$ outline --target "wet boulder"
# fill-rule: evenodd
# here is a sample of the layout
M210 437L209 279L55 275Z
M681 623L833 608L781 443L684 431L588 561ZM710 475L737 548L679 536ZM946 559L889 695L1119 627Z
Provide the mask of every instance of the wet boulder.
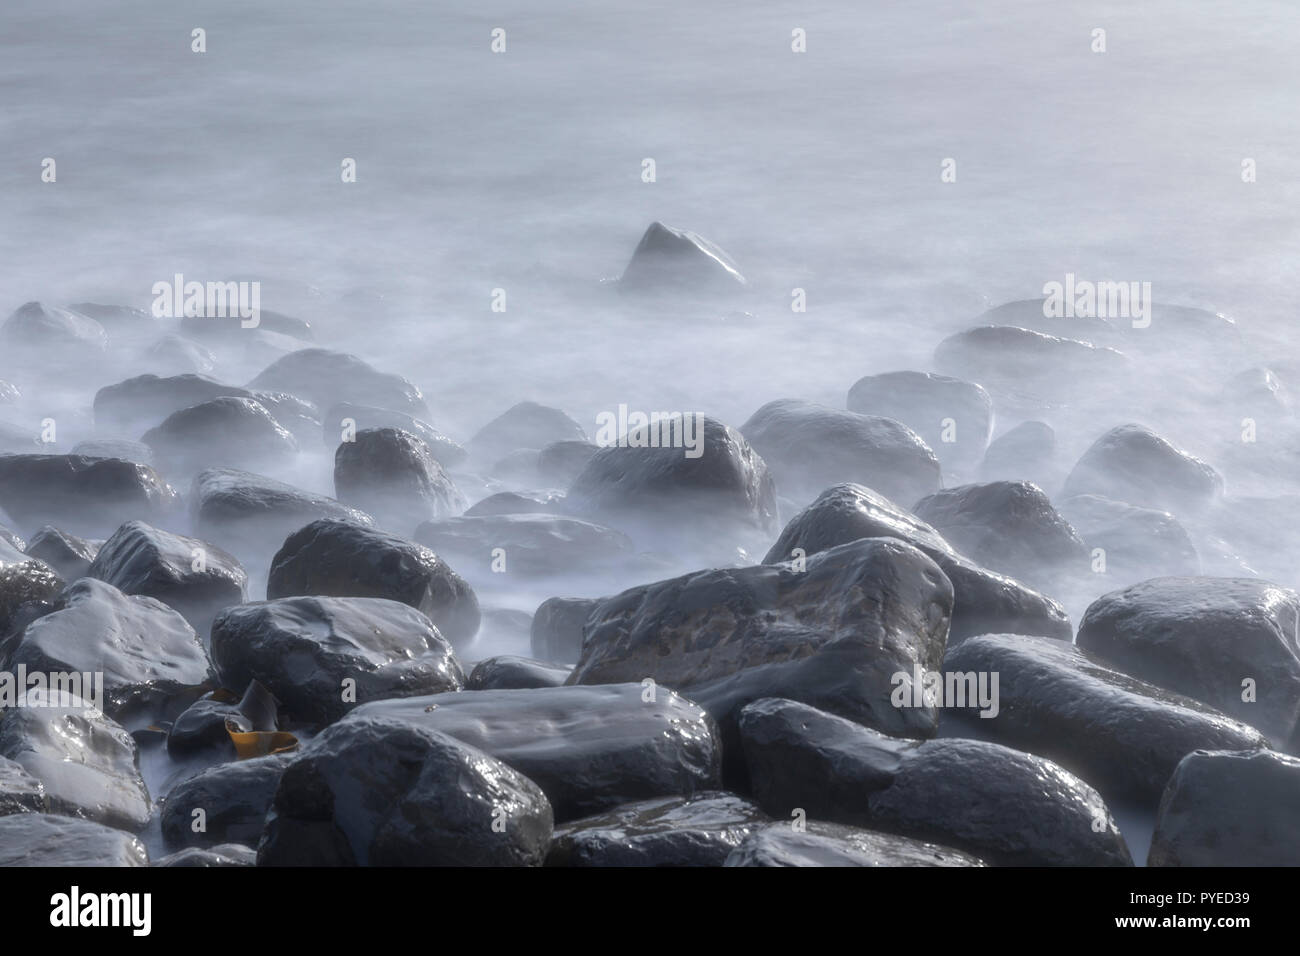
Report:
M20 639L23 630L30 619L48 611L65 586L64 580L46 563L19 551L0 539L0 667L4 667L9 655Z
M1201 574L1201 563L1191 537L1177 518L1167 512L1134 506L1095 495L1078 495L1059 502L1058 509L1092 551L1094 570L1098 567L1096 549L1101 549L1106 579L1121 585L1161 576L1195 576Z
M151 800L137 766L136 743L125 729L80 698L67 693L31 691L24 695L24 703L0 712L0 756L14 762L42 784L52 811L135 832L142 830L150 818Z
M587 436L581 425L560 409L525 400L515 405L481 428L467 443L467 448L473 459L483 463L495 463L517 449L540 449L554 442L565 441L586 442Z
M171 333L158 338L143 350L142 358L145 365L163 376L190 374L207 375L217 367L217 358L210 350L196 342Z
M152 597L181 613L200 634L205 634L216 612L228 606L242 603L247 597L247 575L237 559L219 548L199 539L166 532L140 521L132 521L123 525L100 546L86 575L112 585L124 594Z
M949 646L978 633L1008 632L1071 640L1074 633L1065 611L1055 601L1012 579L983 568L957 552L934 528L893 502L862 485L847 483L833 486L790 520L763 560L763 564L773 564L809 556L860 538L884 537L900 539L920 550L937 563L953 585L954 601L948 639Z
M301 596L381 598L403 603L425 614L453 646L465 647L479 630L481 615L478 599L469 584L432 550L420 544L375 529L336 519L319 519L290 534L273 560L266 591L269 600Z
M582 471L598 451L598 446L584 440L559 440L546 445L539 450L536 466L537 473L542 480L561 488L567 488Z
M464 463L468 456L466 448L439 432L432 424L402 412L373 406L343 402L333 405L321 417L321 428L326 447L334 449L349 436L363 430L389 428L402 430L424 441L435 459L444 468L454 468Z
M33 301L20 306L0 327L0 344L16 351L25 351L40 355L48 361L53 356L91 356L106 351L109 337L103 326L92 318L70 310Z
M169 849L206 848L228 843L256 846L261 834L282 773L292 758L293 754L273 754L252 759L222 763L205 769L175 785L163 800L160 817L162 838ZM203 827L194 826L199 819Z
M495 757L536 782L550 799L557 821L571 820L644 798L690 794L719 787L720 746L714 722L703 709L669 691L636 683L594 687L567 687L451 693L365 704L346 718L345 722L374 717L392 718L444 733Z
M918 501L914 508L916 515L937 530L953 547L981 565L1048 590L1061 578L1089 572L1089 550L1069 523L1056 510L1045 493L1034 484L1023 481L1002 481L945 489Z
M136 433L157 425L178 411L225 397L250 399L254 396L248 390L221 382L202 374L187 373L167 376L144 374L98 389L93 404L95 422L101 429L110 428Z
M161 713L166 713L174 700L194 696L211 675L205 648L191 626L179 613L151 597L127 595L106 583L87 576L71 584L55 598L51 611L30 623L11 652L11 665L25 665L29 672L103 675L104 711L132 729L149 723Z
M142 842L129 833L86 820L42 813L0 817L0 868L27 866L44 867L123 867L148 865L148 857Z
M250 847L239 844L220 844L209 849L189 848L171 854L151 862L149 866L158 867L233 867L256 866L257 851Z
M297 753L283 773L258 850L258 865L395 866L534 866L543 863L554 824L548 800L535 783L486 753L429 727L379 717L354 718L331 727Z
M553 597L546 600L539 606L533 616L530 631L530 645L533 656L540 660L574 665L581 656L584 627L590 614L599 602L594 599L581 598Z
M1111 347L1012 326L981 326L949 336L936 347L934 357L936 367L943 373L1001 388L1037 390L1052 396L1069 395L1107 380L1114 381L1128 373L1131 363L1127 355Z
M415 539L455 563L469 574L484 574L501 567L506 574L512 573L534 577L562 576L578 572L601 570L635 557L635 549L630 538L620 531L584 520L548 514L508 514L483 516L465 516L425 522L415 530Z
M42 561L66 581L70 582L85 576L103 542L98 540L86 539L71 535L46 524L33 536L27 547L27 555Z
M1048 760L978 740L948 738L919 742L893 738L806 705L787 700L767 699L748 704L740 716L740 736L757 803L776 819L789 820L793 811L800 808L811 818L870 828L952 847L999 866L1130 866L1131 856L1102 798L1082 780Z
M776 518L775 485L764 461L739 432L713 419L684 415L682 422L692 421L698 430L691 436L682 425L682 442L690 438L695 447L672 447L672 427L660 424L657 436L651 433L651 425L628 436L621 443L600 448L570 487L564 504L573 514L633 532L637 539L668 544L697 543L727 551L718 542L761 537L774 529ZM653 437L661 440L658 447L648 444ZM670 445L661 443L667 429Z
M464 517L475 517L528 514L557 514L562 509L564 496L541 492L531 493L509 492L498 492L479 501L464 512Z
M571 666L550 663L512 655L502 655L480 661L474 667L465 685L466 690L492 690L521 689L563 686L572 670Z
M266 686L297 721L322 724L338 720L359 703L391 697L407 697L462 689L465 677L451 647L425 615L400 602L376 598L299 597L247 604L226 609L213 621L211 643L213 660L225 686L244 687L254 679Z
M75 456L81 456L91 458L114 458L153 466L155 457L152 449L144 443L122 439L92 439L76 443L70 453Z
M313 448L317 437L321 430L321 418L319 410L310 402L285 392L256 391L252 393L251 398L263 406L277 423L291 434L300 448Z
M1292 867L1300 857L1300 824L1292 810L1300 796L1300 759L1268 751L1239 752L1223 751L1190 753L1177 767L1161 799L1147 865L1151 866L1232 867Z
M894 539L872 538L851 542L808 557L804 571L788 564L702 571L631 589L602 601L587 619L581 656L569 681L577 685L652 680L690 696L720 722L728 754L739 756L733 740L739 709L754 699L778 695L804 701L861 723L904 736L931 737L938 727L938 711L932 706L898 708L891 700L895 673L937 669L942 661L953 600L952 586L938 566L915 547ZM728 780L735 780L736 767L728 767Z
M21 765L6 757L0 756L0 817L22 813L42 813L49 811L49 799L43 784Z
M352 441L341 442L335 453L334 482L337 500L371 514L381 526L406 534L421 522L458 515L468 506L465 498L422 440L400 429L380 428L358 431Z
M224 397L182 409L142 436L142 441L150 447L164 472L188 475L211 466L226 466L246 468L277 467L290 462L297 454L298 444L290 432L282 426L260 402L247 398Z
M679 294L683 292L733 293L746 287L748 283L730 256L717 245L696 233L670 227L656 220L646 229L618 283L620 291L638 294Z
M324 495L316 494L258 474L232 469L209 469L196 476L190 496L197 534L233 552L267 549L272 553L281 546L288 535L316 519L333 518L367 526L374 524L370 516Z
M1300 632L1300 597L1293 591L1261 580L1244 578L1168 577L1153 579L1105 594L1092 603L1080 623L1077 644L1127 674L1206 703L1268 734L1276 742L1285 745L1296 728L1300 712L1300 656L1295 635Z
M705 791L688 797L670 796L630 803L556 827L546 866L617 867L720 866L748 836L771 821L755 804L733 793Z
M947 847L899 836L846 825L819 821L807 821L803 830L795 830L789 822L774 823L756 829L726 858L723 865L727 867L979 867L985 865L978 858Z
M1057 443L1055 431L1050 425L1040 421L1025 421L1010 429L991 442L986 451L979 470L980 480L986 482L1001 480L1025 480L1033 482L1041 487L1056 487L1060 481L1060 468L1057 462Z
M764 405L740 428L743 435L770 468L780 493L799 502L809 502L828 486L848 480L870 486L893 500L914 501L941 488L939 463L934 453L915 432L893 419L864 415L795 400L777 400Z
M933 451L946 468L967 472L980 462L989 443L994 419L992 400L987 391L978 384L928 372L898 371L863 377L850 388L847 399L848 410L859 414L896 420L914 431Z
M378 371L355 355L317 348L309 348L292 352L277 359L250 382L247 388L274 391L284 391L305 398L320 408L327 409L344 402L360 405L371 405L403 412L416 417L427 417L429 410L419 389L403 377Z
M1062 497L1093 494L1138 506L1180 514L1199 511L1223 494L1224 480L1211 466L1175 446L1147 427L1137 424L1127 424L1112 429L1097 439L1075 464L1064 485Z
M1155 806L1173 770L1186 755L1197 749L1255 749L1267 746L1265 738L1257 731L1205 705L1125 675L1069 643L1015 635L999 634L974 637L949 650L942 668L956 691L965 695L964 705L973 718L981 708L968 678L998 674L996 711L985 710L991 716L974 718L980 730L1003 744L1048 758L1106 791Z
M0 509L23 518L22 530L34 530L46 524L52 524L74 534L96 537L107 536L123 523L136 518L158 523L175 514L180 500L176 492L148 465L115 459L99 459L68 455L0 455Z

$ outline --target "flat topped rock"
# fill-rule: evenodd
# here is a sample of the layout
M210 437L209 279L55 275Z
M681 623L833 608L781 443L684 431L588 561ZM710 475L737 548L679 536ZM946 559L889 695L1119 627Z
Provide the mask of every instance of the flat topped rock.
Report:
M715 244L694 232L676 229L657 221L651 224L643 235L618 283L623 291L672 293L683 289L698 291L733 291L748 286L747 281L729 255Z
M552 803L557 821L573 819L642 798L688 794L719 787L720 750L713 721L701 708L666 689L628 683L595 687L571 687L463 692L376 702L359 707L345 721L368 717L392 717L449 734L505 762L540 785Z

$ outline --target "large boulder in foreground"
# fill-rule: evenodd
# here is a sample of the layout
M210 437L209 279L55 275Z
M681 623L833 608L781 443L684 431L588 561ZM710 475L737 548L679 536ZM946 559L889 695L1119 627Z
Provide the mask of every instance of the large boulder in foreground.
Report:
M776 823L757 829L725 859L723 866L730 867L980 867L985 865L977 858L953 849L909 838L847 825L808 820L803 829L796 830L789 822Z
M935 529L921 519L863 485L844 483L827 488L817 499L791 519L762 561L773 564L809 556L864 537L894 537L918 548L938 564L953 585L954 601L947 645L951 646L976 634L1006 632L1072 640L1073 632L1068 616L1057 602L1013 579L984 568L958 553Z
M141 841L129 833L86 820L47 814L23 814L0 817L0 868L15 867L123 867L148 865L148 856Z
M1169 781L1160 804L1147 866L1236 867L1273 866L1294 867L1300 857L1300 822L1293 811L1300 796L1300 759L1268 751L1238 752L1225 751L1195 752L1184 758Z
M318 348L308 348L289 353L276 360L249 383L249 389L288 392L306 399L323 409L342 402L375 406L405 413L418 418L427 418L429 411L420 389L399 375L380 372L355 355Z
M337 500L371 514L384 527L405 534L424 521L454 516L464 511L468 502L436 459L427 443L408 432L393 427L360 430L351 440L340 443L335 453L334 482Z
M213 659L225 686L245 688L252 679L261 682L297 720L313 723L329 723L339 719L358 704L390 697L407 697L462 689L465 677L451 647L425 615L407 605L385 599L362 598L298 597L246 604L226 609L213 621L211 642Z
M179 499L177 493L150 466L118 459L101 459L70 455L23 455L0 456L0 510L22 519L21 531L31 532L49 523L72 533L89 537L105 537L126 521L138 519L160 524L175 513Z
M858 722L903 736L926 737L936 733L939 712L934 705L896 707L891 699L900 674L910 679L915 667L933 671L941 664L953 599L951 585L937 565L916 548L895 539L873 538L852 542L807 558L805 571L790 564L704 571L635 588L600 602L587 621L582 654L569 683L594 684L651 679L688 695L717 719L723 734L728 785L743 786L743 768L736 743L736 722L741 708L755 699L777 695L803 701Z
M536 866L542 864L550 842L553 821L550 803L535 783L494 758L454 738L424 726L378 717L366 717L338 723L308 743L289 763L281 777L258 849L259 866Z
M1050 761L983 741L953 738L917 742L893 738L806 705L786 700L766 699L747 705L740 717L740 733L756 800L774 818L787 820L800 808L808 817L876 829L956 848L1001 866L1132 866L1131 856L1101 797L1082 780Z
M893 419L913 430L936 454L945 467L968 471L980 462L989 443L994 421L992 400L987 391L978 384L933 373L913 371L899 371L862 377L850 388L847 399L847 410L860 414Z
M940 488L940 463L928 445L912 429L890 418L862 415L798 400L784 399L764 404L740 429L745 438L769 466L780 494L802 503L811 500L827 487L840 482L857 482L876 489L891 499L912 502Z
M1294 591L1254 578L1170 577L1153 579L1103 595L1091 604L1080 623L1077 644L1129 675L1201 701L1255 727L1284 747L1290 740L1300 717L1300 655L1295 636L1300 628L1300 598Z
M344 721L386 716L445 733L494 756L538 783L551 801L557 821L571 820L644 798L689 794L719 788L720 748L715 723L703 709L665 689L639 683L594 687L570 687L464 692L376 702L360 707Z
M314 521L290 535L273 560L267 587L267 599L307 596L382 598L402 602L425 614L456 648L468 646L480 628L481 614L478 599L469 584L435 553L424 545L349 521L328 518Z
M1187 754L1199 749L1259 749L1268 743L1258 731L1200 703L1127 676L1067 642L1015 635L998 634L974 637L949 650L943 668L947 679L956 676L955 686L966 690L966 706L974 717L979 705L969 686L969 675L998 674L998 710L976 720L980 730L999 742L1049 758L1107 792L1155 805L1175 768Z
M717 245L693 232L677 229L656 221L651 224L643 235L619 281L620 291L642 294L678 294L685 292L733 293L749 284L730 256Z
M597 452L571 485L564 505L576 515L633 532L638 540L671 544L688 543L725 551L718 543L759 538L774 529L777 508L774 483L763 460L739 432L712 418L689 415L681 417L684 447L650 446L653 426L648 426ZM657 439L662 440L664 432L674 428L660 423Z
M1080 458L1066 480L1061 497L1093 494L1141 507L1180 514L1200 511L1223 494L1224 479L1208 464L1180 449L1144 425L1128 424L1113 428L1098 438Z

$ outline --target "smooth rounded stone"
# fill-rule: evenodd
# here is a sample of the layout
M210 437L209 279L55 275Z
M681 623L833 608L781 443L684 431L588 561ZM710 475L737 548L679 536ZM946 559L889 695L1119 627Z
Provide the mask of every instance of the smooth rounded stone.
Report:
M1172 775L1161 799L1147 866L1244 867L1266 866L1293 867L1300 858L1300 823L1292 810L1300 798L1300 759L1269 751L1236 752L1223 750L1194 752L1185 757Z
M1090 572L1090 552L1071 525L1056 511L1047 495L1037 486L1027 481L1003 481L944 489L917 502L913 510L957 550L981 565L1044 589L1052 586L1063 576L1081 575Z
M537 473L545 481L553 482L556 487L567 488L586 466L599 449L597 445L584 440L559 440L546 445L539 450L536 466Z
M163 531L140 521L132 521L123 525L99 547L86 576L107 582L126 594L152 597L181 613L200 634L205 634L216 611L247 600L247 575L237 559L219 548L204 541Z
M1167 512L1133 506L1096 495L1080 495L1064 499L1058 505L1058 510L1094 553L1093 562L1095 571L1098 547L1104 552L1106 578L1120 585L1160 576L1195 576L1201 573L1200 559L1187 531L1175 517Z
M562 505L565 496L541 492L530 493L512 492L498 492L483 499L465 511L463 517L475 517L528 514L555 514Z
M221 844L210 849L188 848L151 862L149 866L158 867L230 867L255 866L257 861L257 853L255 849L239 844Z
M403 412L419 418L428 417L429 410L419 389L403 377L379 371L355 355L318 348L309 348L292 352L279 358L260 373L248 384L247 388L274 391L285 391L305 398L320 408L326 409L343 402L361 405L371 405Z
M150 311L127 306L85 302L70 304L70 309L99 323L106 329L114 333L127 332L152 331L157 327L157 323Z
M38 867L112 867L147 866L149 861L144 845L129 833L93 822L65 816L41 813L0 817L0 868L29 866Z
M72 448L71 455L92 458L113 458L153 466L155 457L152 449L142 442L119 439L94 439L80 442Z
M587 619L600 602L595 599L560 597L552 597L541 603L533 615L530 632L530 651L536 659L567 664L576 664L581 655L584 630Z
M1054 394L1075 392L1126 375L1132 366L1128 356L1116 349L1012 326L982 326L949 336L936 347L934 354L935 365L941 372L987 385L1016 389L1042 389Z
M539 866L544 861L553 829L552 807L536 783L488 754L429 727L381 717L355 717L328 729L297 753L283 773L258 850L258 865L411 866Z
M223 337L230 338L247 335L250 328L243 324L246 320L239 315L221 316L187 315L180 320L180 327L185 334L203 337ZM306 320L265 309L259 309L257 329L263 332L270 332L298 340L296 344L313 341L315 337L311 324Z
M32 301L20 306L0 327L0 342L9 348L39 351L46 358L64 355L69 352L76 354L91 354L105 352L109 338L103 326L93 319L73 311Z
M314 447L316 437L321 431L321 419L319 410L312 403L286 392L255 391L251 397L265 408L279 425L291 433L300 447Z
M989 443L979 470L981 480L988 482L1000 480L1028 480L1045 487L1058 485L1057 443L1055 431L1050 425L1040 421L1024 421Z
M17 386L10 382L4 380L0 380L0 404L14 404L18 403L22 396L21 390Z
M1113 320L1098 316L1077 315L1071 316L1048 314L1047 300L1042 298L1011 301L992 308L981 314L976 320L982 325L1022 328L1085 342L1097 346L1120 346L1123 341L1123 330L1116 323L1130 321L1121 318Z
M298 453L298 445L292 434L280 424L260 402L246 398L223 397L177 411L156 427L146 432L141 440L153 450L156 458L165 471L190 474L211 466L224 465L246 468L282 465Z
M488 573L503 566L504 572L535 577L563 576L577 572L598 570L633 559L636 553L631 539L620 531L584 520L547 514L510 514L472 517L465 516L422 523L415 531L416 540L453 561L467 573Z
M636 432L621 443L600 448L570 487L564 505L580 516L630 530L652 542L706 544L718 550L731 550L726 544L737 535L749 538L772 532L776 522L775 484L766 464L741 433L712 418L691 418L698 430L692 435L699 447L640 447L639 442L653 438L650 426Z
M550 799L557 821L573 820L625 803L656 796L683 795L719 788L721 747L714 721L702 708L664 688L631 683L591 687L557 687L453 693L363 704L343 722L374 717L389 717L450 735L497 758L537 783Z
M844 717L903 736L930 737L938 730L937 707L898 708L891 701L895 673L937 669L942 662L953 599L952 586L938 566L918 549L895 539L873 538L851 542L809 557L802 571L789 564L703 571L635 588L602 601L588 618L582 654L569 683L596 684L651 679L689 696L719 721L728 760L727 780L737 782L743 770L735 744L736 721L741 708L757 698L778 696L805 701Z
M51 810L133 832L141 831L150 819L151 800L138 768L136 744L127 730L80 698L67 693L28 691L18 706L0 712L0 755L18 764L43 785Z
M437 461L424 441L401 429L381 428L358 431L353 440L340 443L335 453L334 484L338 500L370 513L381 526L405 533L424 521L455 516L465 511L467 500Z
M797 559L796 548L806 557L861 538L884 537L899 539L918 548L938 564L953 585L954 601L948 639L949 646L978 633L1007 632L1038 635L1070 641L1074 634L1068 617L1060 604L1013 579L985 569L958 553L934 528L889 500L861 484L845 483L829 487L815 501L793 517L762 561L768 565Z
M404 603L376 598L296 597L242 605L221 611L212 624L212 657L225 687L246 687L254 678L264 684L294 718L309 723L332 723L360 703L391 697L408 697L461 689L465 678L449 644L425 615Z
M162 377L152 374L144 374L99 389L94 398L93 406L95 423L101 428L116 428L130 432L137 432L163 422L175 412L224 397L252 399L252 393L245 389L220 382L205 375L189 373Z
M11 454L33 453L42 446L38 430L34 428L0 421L0 455Z
M611 867L720 866L748 836L771 821L755 804L734 793L708 791L685 797L664 797L627 804L555 828L546 866L571 867Z
M128 595L104 582L87 576L67 586L54 602L52 611L29 624L11 655L11 665L25 664L29 672L103 674L104 712L134 729L137 723L146 724L173 700L193 693L211 677L211 668L202 643L189 623L178 612L150 597Z
M196 342L170 333L160 337L143 351L143 361L157 372L166 375L198 374L205 375L212 372L217 366L217 358L209 349Z
M472 459L485 463L495 463L518 449L540 449L554 442L569 440L585 443L587 436L582 426L560 409L529 401L524 401L515 405L482 427L469 441L466 446Z
M211 848L230 843L256 846L261 834L282 774L294 755L285 752L219 764L204 769L173 787L162 802L160 813L161 834L165 845L172 850L190 847Z
M471 586L433 551L422 545L379 530L336 519L319 519L290 534L273 560L267 586L267 597L273 599L313 595L337 597L382 598L404 603L426 615L446 639L459 649L468 645L480 629L481 617L479 602Z
M742 290L749 284L729 255L717 245L696 233L667 226L656 220L649 226L639 242L618 283L620 291L640 294L725 293Z
M1061 497L1085 494L1095 494L1133 505L1181 514L1200 510L1223 494L1224 480L1211 466L1178 448L1142 424L1128 424L1113 428L1100 437L1080 458L1066 480Z
M67 583L86 576L103 542L102 540L84 539L47 525L37 531L27 546L26 554L42 561L51 568Z
M21 813L43 813L49 811L49 798L41 781L28 772L23 766L6 757L0 756L0 817Z
M572 670L572 666L550 663L512 655L502 655L482 660L476 664L465 684L465 689L470 691L489 690L522 689L563 686Z
M975 721L983 732L1010 746L1049 758L1109 793L1155 804L1179 761L1197 749L1256 749L1269 745L1258 731L1190 698L1174 694L1119 672L1089 653L1067 643L1017 635L998 634L974 637L947 651L943 671L954 679L954 688L965 693L966 707L973 717L981 708L973 687L963 676L998 674L996 714Z
M203 471L195 477L190 495L197 534L233 552L243 549L280 548L287 536L313 521L328 518L343 520L365 526L373 526L373 519L364 512L347 506L330 497L310 492L264 476L244 471L222 468Z
M776 400L761 407L741 428L741 432L770 468L781 493L801 502L810 501L828 486L845 481L857 481L875 489L892 499L914 501L941 488L939 461L932 450L914 431L894 419L859 414L796 400Z
M32 531L48 523L74 534L92 537L105 537L126 521L136 518L158 523L176 513L180 496L149 465L117 459L101 459L72 455L0 455L0 509L23 518L22 530Z
M807 821L803 830L796 830L787 822L770 824L755 830L725 859L723 866L730 867L981 867L986 865L978 858L947 847L857 827L819 821Z
M1220 362L1228 358L1240 360L1243 342L1236 321L1224 314L1193 307L1155 303L1151 306L1150 327L1125 330L1129 347L1154 352L1167 352L1176 361L1185 362L1189 353L1196 352Z
M893 738L801 703L766 698L746 706L740 715L740 736L758 804L776 819L789 820L795 810L803 810L807 817L871 828L953 847L998 866L1131 866L1131 856L1102 798L1086 783L1049 760L983 741L949 738L919 742Z
M992 399L982 385L928 372L899 371L863 377L850 388L846 402L849 412L896 420L914 431L930 448L946 467L967 470L978 464L987 449L992 432L994 419Z
M223 689L205 694L179 715L167 732L165 743L168 754L174 757L205 751L223 751L228 759L234 759L239 755L230 733L273 732L278 730L278 701L270 691L257 680L252 680L242 698L235 700L233 694Z
M1080 623L1077 644L1130 675L1203 702L1266 733L1280 746L1288 746L1300 716L1300 658L1295 637L1300 631L1300 597L1294 591L1254 578L1169 577L1156 578L1105 594L1090 605Z
M321 418L321 428L325 445L333 450L349 435L364 430L382 428L395 428L409 433L424 441L439 464L445 468L455 468L467 460L468 452L465 447L442 434L430 423L401 412L374 406L343 402L331 406Z

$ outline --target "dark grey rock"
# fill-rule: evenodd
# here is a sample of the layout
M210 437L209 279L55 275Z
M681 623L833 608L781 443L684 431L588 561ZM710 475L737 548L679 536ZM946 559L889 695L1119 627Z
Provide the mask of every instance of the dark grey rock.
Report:
M160 817L162 838L168 848L210 848L229 843L236 843L255 846L260 837L281 775L292 758L293 754L274 754L266 756L219 764L205 769L174 786L162 803Z
M468 503L422 439L400 429L380 428L358 431L354 440L341 443L335 452L334 483L338 500L370 513L382 526L405 534L424 521L454 516L464 511Z
M241 699L224 689L207 693L180 714L167 732L166 745L169 755L176 757L204 751L219 752L228 760L236 759L238 752L229 733L273 732L279 729L277 717L279 702L269 690L257 680L252 680Z
M49 811L49 798L41 781L28 772L23 766L6 757L0 756L0 817L21 813L43 813Z
M47 525L41 528L28 543L27 554L44 562L66 581L74 581L86 575L103 541L83 539Z
M1223 478L1208 464L1179 449L1147 427L1135 423L1116 427L1102 435L1078 460L1066 481L1062 496L1094 494L1135 505L1179 514L1198 511L1223 494Z
M91 867L148 866L148 856L142 843L131 834L89 821L47 814L23 814L0 817L0 868L26 866L49 867Z
M757 829L726 858L723 865L729 867L859 867L937 866L948 867L985 866L978 858L953 849L904 837L841 824L807 820L804 830L795 830L790 823L775 823Z
M160 523L175 513L179 500L177 493L148 465L115 459L99 459L68 455L0 455L0 509L24 519L20 530L31 532L48 523L74 534L92 537L104 537L126 521L137 519Z
M327 448L335 449L344 439L346 434L355 434L359 431L380 428L396 428L411 434L427 443L433 456L443 468L455 468L469 457L466 448L439 432L432 424L404 413L374 406L343 402L330 407L321 418L322 433Z
M250 398L222 397L177 411L156 427L146 432L140 439L152 449L163 470L168 473L189 475L211 466L230 466L250 469L279 466L291 461L298 451L298 445L292 434L279 423L261 403Z
M517 656L503 655L477 662L464 686L466 690L491 690L520 689L563 686L572 670L571 666L552 664Z
M252 393L240 387L226 384L203 374L187 373L160 377L153 374L144 374L99 389L94 398L93 406L95 422L101 428L115 428L135 434L159 424L176 412L223 397L252 398Z
M329 408L339 403L376 406L406 413L416 417L427 417L429 410L419 389L401 376L380 372L354 355L317 348L307 348L282 356L265 369L249 383L248 388L275 391L285 391L305 398L320 408Z
M557 514L563 506L564 496L548 493L497 492L483 499L465 511L463 517L479 517L528 514Z
M651 224L643 235L619 281L620 291L641 294L671 294L711 292L716 293L734 292L747 287L747 281L729 255L714 243L693 232L677 229L656 221Z

